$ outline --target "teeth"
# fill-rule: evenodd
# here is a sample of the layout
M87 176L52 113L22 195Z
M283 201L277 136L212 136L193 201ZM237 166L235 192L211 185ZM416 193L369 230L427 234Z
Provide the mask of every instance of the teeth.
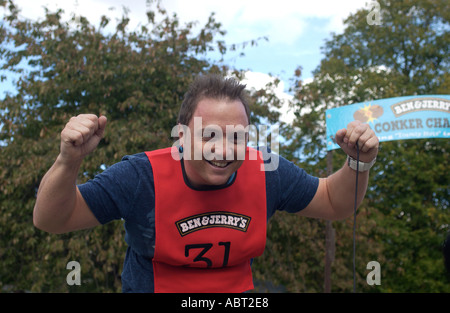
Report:
M210 163L218 167L221 167L222 168L227 166L229 164L227 163L222 163L211 161L210 162Z

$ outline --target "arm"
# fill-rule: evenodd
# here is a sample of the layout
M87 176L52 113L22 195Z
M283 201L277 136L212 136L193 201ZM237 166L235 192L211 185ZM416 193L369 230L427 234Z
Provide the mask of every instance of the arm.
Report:
M343 219L351 216L353 212L356 175L356 171L350 168L346 162L343 167L333 174L326 178L320 179L318 188L316 194L308 206L298 214L305 216L333 220ZM375 159L378 152L379 140L369 126L358 121L350 122L347 128L339 130L336 134L336 140L345 153L356 159L357 154L356 145L358 141L360 152L360 161L368 163ZM358 181L357 205L359 206L364 198L368 185L369 171L364 172L359 172Z
M72 118L61 133L61 145L60 152L54 164L45 175L42 180L39 188L33 214L33 222L36 227L42 230L53 233L62 233L80 229L89 228L100 224L99 223L87 205L76 186L76 180L79 168L84 157L95 149L102 137L106 126L106 117L102 117L98 118L94 115L81 115Z

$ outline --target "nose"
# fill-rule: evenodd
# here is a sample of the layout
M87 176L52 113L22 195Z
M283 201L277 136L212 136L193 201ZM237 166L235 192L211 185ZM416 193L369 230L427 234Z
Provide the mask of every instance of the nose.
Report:
M234 147L232 143L227 142L227 140L217 140L214 145L212 151L214 154L214 158L217 160L222 160L233 161L234 159Z

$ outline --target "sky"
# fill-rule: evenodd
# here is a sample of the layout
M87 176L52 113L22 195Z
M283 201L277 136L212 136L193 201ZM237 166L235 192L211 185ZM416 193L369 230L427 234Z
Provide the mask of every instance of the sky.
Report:
M213 0L161 0L162 5L169 13L176 13L182 23L198 21L198 30L205 24L212 11L215 13L216 20L222 24L227 33L222 39L229 45L241 43L264 37L269 40L259 40L257 46L244 48L244 57L236 53L230 53L225 56L225 63L231 67L249 71L247 85L261 87L268 79L269 74L280 78L282 82L279 88L280 93L286 93L290 85L290 79L294 77L294 72L297 67L302 66L302 80L307 81L312 80L312 71L317 68L323 56L320 49L331 36L331 32L340 33L344 30L343 19L360 9L369 7L370 0L229 0L225 1ZM146 0L14 0L21 10L21 15L30 19L43 19L45 6L52 10L63 8L67 20L72 13L85 16L93 25L98 25L102 14L111 17L111 21L122 16L124 6L129 10L128 15L130 19L129 31L146 23L147 19L146 12L149 6ZM3 98L5 90L10 87L6 84L0 87L0 98Z

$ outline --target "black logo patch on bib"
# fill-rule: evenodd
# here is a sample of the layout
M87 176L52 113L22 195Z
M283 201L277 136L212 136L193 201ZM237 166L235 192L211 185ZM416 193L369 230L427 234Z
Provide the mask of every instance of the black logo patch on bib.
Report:
M191 233L196 231L213 227L222 227L229 228L241 231L246 232L251 221L251 217L240 214L229 212L218 211L216 212L212 212L200 214L188 217L178 221L175 224L181 236L184 236Z

